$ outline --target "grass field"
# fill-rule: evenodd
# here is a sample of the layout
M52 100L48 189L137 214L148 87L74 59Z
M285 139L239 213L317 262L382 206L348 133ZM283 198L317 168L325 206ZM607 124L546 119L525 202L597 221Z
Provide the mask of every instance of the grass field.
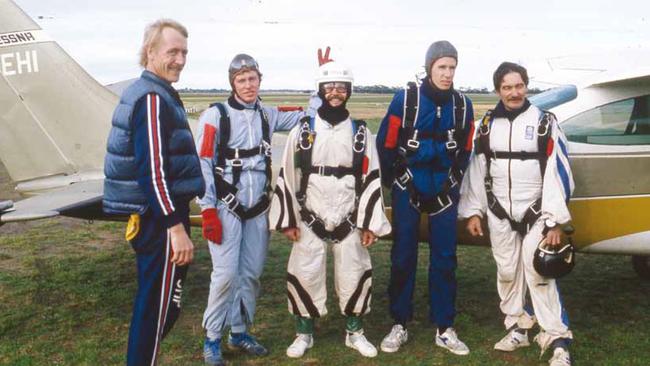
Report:
M134 259L131 249L122 239L122 224L110 223L90 224L75 220L60 219L38 222L9 235L3 226L0 238L0 365L123 365L133 295L136 289ZM264 276L254 332L269 348L272 354L259 360L227 351L226 357L234 365L429 365L456 364L479 365L536 365L543 363L535 346L509 354L493 351L492 346L503 334L495 282L495 267L488 248L460 246L458 252L459 261L458 278L459 284L457 330L472 351L468 357L454 356L432 345L433 331L427 320L426 281L427 247L421 246L415 303L415 320L410 326L411 339L401 352L394 354L380 354L376 359L365 359L343 347L344 321L337 311L334 295L328 300L329 315L318 322L315 347L300 361L290 360L283 354L294 333L292 320L287 312L284 275L290 246L283 238L274 234ZM640 281L632 270L627 257L579 255L577 268L561 285L564 301L569 313L576 340L572 349L578 365L647 365L650 360L650 283ZM197 246L196 258L188 277L181 318L162 346L162 365L202 365L201 348L204 335L200 323L207 297L211 264L206 246L195 229L193 239ZM389 272L390 241L379 241L371 250L374 266L372 313L366 318L366 335L377 345L392 324L387 314L386 288ZM334 294L329 269L329 293Z
M25 224L10 224L0 227L0 365L121 365L124 361L133 296L136 289L134 256L129 246L123 239L123 224L99 222L93 224L73 219L53 219ZM411 339L398 354L380 354L376 359L366 359L344 347L344 318L338 314L329 268L329 315L317 323L315 347L299 360L289 360L284 353L294 334L293 322L287 311L285 271L290 245L283 237L273 234L263 279L256 322L252 331L272 351L268 357L257 359L226 351L226 359L233 365L434 365L453 364L482 365L545 365L548 355L540 359L537 346L509 354L493 351L492 347L504 334L496 289L495 266L489 248L460 246L458 252L458 311L456 329L472 351L467 357L455 356L432 345L435 331L428 322L426 277L428 247L421 245L415 299L415 318L409 328ZM650 359L650 283L637 278L627 257L578 254L578 266L569 277L561 281L561 289L576 340L571 350L577 365L649 365ZM202 314L207 300L211 264L208 251L199 230L194 229L193 239L197 249L184 294L183 313L171 334L162 344L162 365L202 365L201 351L204 333L201 327ZM377 345L392 325L387 312L386 288L390 269L390 241L381 240L371 248L374 268L372 312L366 318L366 335ZM386 95L355 95L349 105L354 117L368 119L374 132L390 100ZM306 104L307 96L274 95L263 97L267 104ZM215 96L183 96L187 106L196 105L199 111L215 100ZM478 116L496 102L495 96L473 96ZM0 197L16 199L5 173L0 166Z

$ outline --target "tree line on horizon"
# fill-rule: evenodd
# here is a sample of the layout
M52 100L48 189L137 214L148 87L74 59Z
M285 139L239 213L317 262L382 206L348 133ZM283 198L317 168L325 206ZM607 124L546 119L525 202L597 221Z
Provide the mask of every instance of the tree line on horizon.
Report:
M404 88L402 87L379 85L365 86L361 85L354 85L354 93L365 94L393 94ZM217 94L230 93L230 89L219 89L217 88L205 89L183 88L178 90L180 93L195 94ZM481 88L467 87L459 87L458 90L467 94L491 94L495 91L485 87ZM310 94L313 90L295 89L262 89L260 93L299 93ZM543 92L544 90L537 88L532 88L528 90L528 94L537 94Z

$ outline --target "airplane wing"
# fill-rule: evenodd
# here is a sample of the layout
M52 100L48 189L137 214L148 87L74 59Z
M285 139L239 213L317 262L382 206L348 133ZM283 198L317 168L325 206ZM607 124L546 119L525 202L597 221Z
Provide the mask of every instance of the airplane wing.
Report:
M101 204L103 193L103 179L86 181L76 183L13 203L12 207L8 202L4 211L0 210L0 225L5 223L23 221L46 218L61 215L82 218L100 218L104 216L101 209Z

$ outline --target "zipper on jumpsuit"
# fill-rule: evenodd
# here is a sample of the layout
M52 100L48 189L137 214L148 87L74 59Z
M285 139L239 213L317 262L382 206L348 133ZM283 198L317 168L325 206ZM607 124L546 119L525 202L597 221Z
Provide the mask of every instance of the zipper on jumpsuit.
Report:
M254 113L258 110L254 109L250 114L250 118L246 113L247 122L248 126L249 148L253 148L253 137L252 133L253 125L254 120L257 113ZM249 194L248 207L251 207L253 204L253 185L251 171L252 169L247 170L247 175L249 182L249 187L248 192Z
M513 217L512 208L512 184L511 169L511 165L512 159L508 159L508 189L509 207L510 215L511 219ZM509 130L509 152L512 152L512 134L513 122L515 122L508 119L510 127Z

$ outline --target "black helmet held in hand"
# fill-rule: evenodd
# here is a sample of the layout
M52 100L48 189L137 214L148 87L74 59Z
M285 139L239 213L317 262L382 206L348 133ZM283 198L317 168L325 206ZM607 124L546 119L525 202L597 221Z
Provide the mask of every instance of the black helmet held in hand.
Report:
M560 278L570 273L575 265L575 249L570 240L567 244L560 246L551 248L546 246L546 239L544 238L539 243L534 255L533 264L534 268L541 276L551 278Z

